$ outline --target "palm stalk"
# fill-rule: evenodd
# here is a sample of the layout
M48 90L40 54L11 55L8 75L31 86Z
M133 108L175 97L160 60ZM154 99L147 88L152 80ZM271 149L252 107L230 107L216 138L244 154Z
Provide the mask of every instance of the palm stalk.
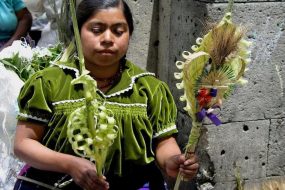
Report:
M80 37L77 20L76 18L75 5L74 0L70 0L70 9L73 27L77 52L78 54L79 63L80 71L80 75L86 75L90 72L85 69L84 59ZM93 130L94 124L94 111L95 110L91 109L91 102L94 98L87 87L86 84L82 84L86 86L84 86L84 94L86 102L86 107L87 121L88 125L92 132L95 130ZM94 132L93 135L95 135Z
M74 0L70 0L70 12L72 20L76 47L78 57L80 76L72 80L71 85L82 84L84 93L85 101L85 105L75 110L70 114L67 132L67 135L74 151L79 155L83 157L89 158L90 160L95 162L96 167L98 176L102 176L105 162L108 151L108 147L112 145L117 135L118 129L115 123L111 110L106 109L103 103L98 101L96 96L97 84L95 80L89 75L89 71L85 69L84 59L80 37L78 25L76 17ZM73 56L73 62L76 57ZM65 4L63 7L67 7ZM63 1L66 3L68 1ZM68 10L65 11L68 13Z
M197 144L198 144L199 139L201 132L202 123L200 122L194 122L193 120L192 125L192 126L189 138L188 143L186 147L186 149L184 153L185 155L185 159L189 159L192 153L193 154L195 152ZM174 190L179 190L180 184L183 179L183 175L182 177L180 170L179 172L175 183Z

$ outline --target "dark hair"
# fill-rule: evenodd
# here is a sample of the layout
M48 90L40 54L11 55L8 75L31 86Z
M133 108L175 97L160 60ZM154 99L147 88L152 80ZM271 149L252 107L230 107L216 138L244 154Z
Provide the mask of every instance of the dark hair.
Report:
M126 2L123 0L82 0L78 6L77 9L76 13L77 15L77 19L79 30L80 30L82 26L88 19L92 14L96 14L99 10L111 8L115 8L120 6L123 5L122 7L124 15L126 19L129 29L130 35L131 35L134 29L133 20L132 14L130 9Z

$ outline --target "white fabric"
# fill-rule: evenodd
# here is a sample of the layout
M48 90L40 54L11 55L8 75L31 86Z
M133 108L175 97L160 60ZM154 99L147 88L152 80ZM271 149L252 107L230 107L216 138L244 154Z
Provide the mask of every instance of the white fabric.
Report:
M0 96L1 100L0 102L1 124L1 128L2 132L0 132L0 136L2 140L4 135L5 139L9 133L9 138L13 134L15 129L16 123L16 117L18 112L17 99L20 89L23 85L23 81L19 78L17 74L12 71L8 70L4 67L2 63L0 63Z
M17 75L12 71L8 70L4 67L2 63L0 63L0 124L0 183L0 189L11 190L14 183L16 179L15 176L18 172L23 163L14 158L12 152L13 148L12 143L13 145L13 136L15 132L16 126L16 121L17 123L16 117L18 112L17 99L21 87L22 87L23 83Z
M48 22L45 12L44 6L43 4L43 0L23 0L26 5L27 9L31 12L33 19L33 23L31 29L32 30L37 30L41 31L45 26Z
M57 29L56 17L60 12L62 1L63 0L25 0L24 1L28 9L31 13L33 16L33 24L31 30L37 30L42 31L42 34L37 46L42 47L48 47L49 45L53 45L59 42L58 38ZM55 9L54 6L54 1L55 1Z

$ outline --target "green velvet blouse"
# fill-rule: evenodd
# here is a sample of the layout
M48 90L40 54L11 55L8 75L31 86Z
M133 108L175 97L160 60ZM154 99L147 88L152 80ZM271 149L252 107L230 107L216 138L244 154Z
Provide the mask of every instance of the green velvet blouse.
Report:
M107 172L111 166L113 171L109 171L119 176L123 174L125 162L130 162L139 165L144 165L154 161L155 157L153 147L156 140L177 133L177 129L175 123L177 112L175 103L168 87L165 83L155 78L153 73L146 72L130 62L126 61L120 81L115 85L106 93L97 90L97 96L99 100L105 103L106 108L112 110L119 129L118 135L108 153L105 168ZM42 144L51 149L56 151L75 155L67 138L67 119L71 112L84 105L84 100L83 89L81 85L71 85L71 81L75 78L79 76L79 70L73 65L55 65L45 69L34 74L25 84L21 90L18 101L20 112L17 119L26 121L41 122L45 127L45 134L42 140Z

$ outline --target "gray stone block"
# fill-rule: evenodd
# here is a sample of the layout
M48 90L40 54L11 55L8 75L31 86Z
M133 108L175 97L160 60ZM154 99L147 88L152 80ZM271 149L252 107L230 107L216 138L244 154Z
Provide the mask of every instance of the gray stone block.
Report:
M281 119L275 119L271 120L270 129L269 143L268 160L267 172L267 176L285 176L285 143L284 139L285 133L285 118Z
M147 62L148 54L151 29L152 24L153 10L153 6L154 2L153 1L131 0L126 0L132 11L134 20L134 32L131 38L129 50L127 55L128 59L132 61L139 66L143 68L147 68Z
M234 181L230 181L232 182L220 182L216 183L214 189L212 190L235 190L236 186L236 182Z
M259 120L261 121L239 122L224 124L218 127L210 125L205 126L208 130L207 134L203 134L208 136L208 145L204 144L204 147L207 151L209 155L210 159L214 164L214 169L215 173L214 178L215 182L225 182L234 181L236 173L236 168L239 168L240 174L242 179L255 179L259 178L266 177L267 157L267 147L269 132L269 120Z

